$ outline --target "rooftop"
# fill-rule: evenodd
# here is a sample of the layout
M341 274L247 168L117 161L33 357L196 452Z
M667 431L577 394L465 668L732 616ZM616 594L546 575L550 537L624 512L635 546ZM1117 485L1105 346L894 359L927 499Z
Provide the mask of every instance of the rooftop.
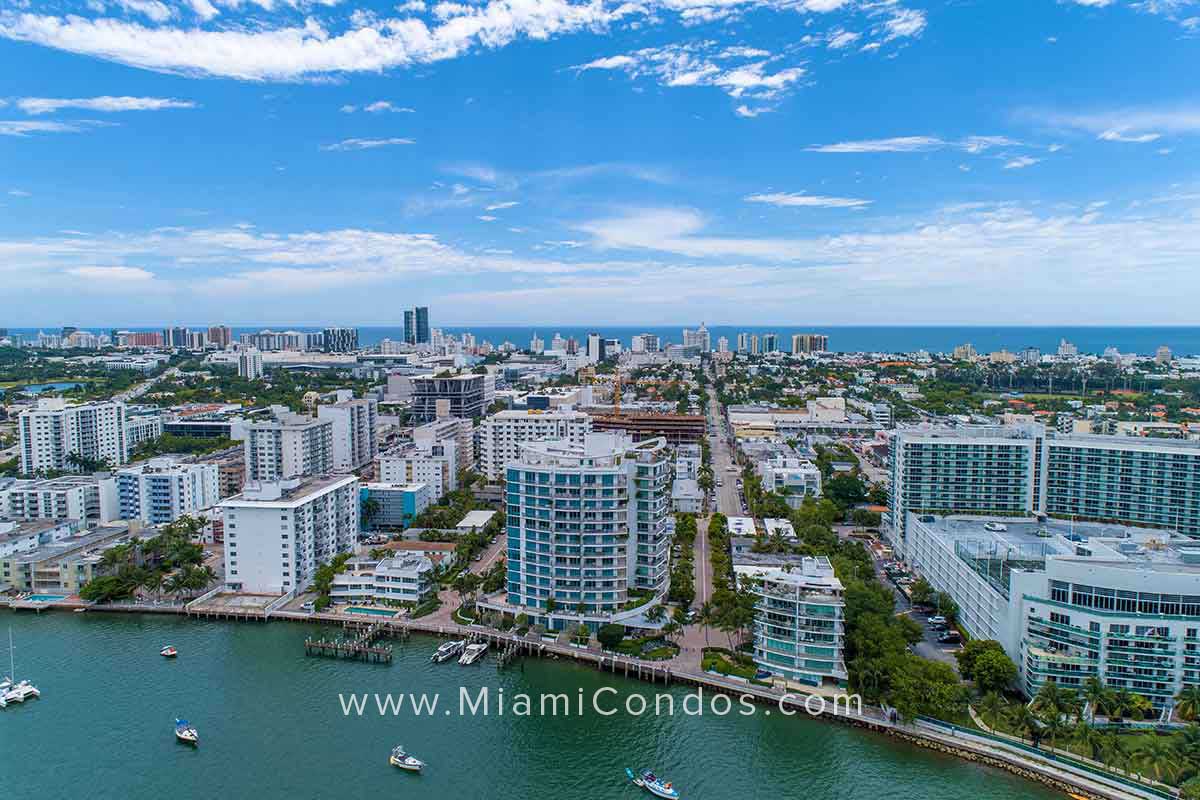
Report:
M356 482L358 479L352 475L322 475L271 482L247 482L242 492L223 501L220 506L272 503L278 505L289 505L298 504L313 496L329 489Z

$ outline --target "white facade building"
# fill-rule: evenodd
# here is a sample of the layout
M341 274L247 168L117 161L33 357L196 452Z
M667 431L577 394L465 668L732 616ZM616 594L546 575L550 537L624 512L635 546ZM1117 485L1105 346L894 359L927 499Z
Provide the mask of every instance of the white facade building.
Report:
M243 492L221 503L225 524L225 582L229 590L257 594L285 594L309 585L317 567L340 553L352 551L357 541L360 510L358 479L353 476L323 476L272 482L248 484Z
M106 461L115 466L127 463L129 447L126 432L125 404L115 401L93 402L71 405L61 398L39 399L37 407L23 411L18 417L21 472L27 475L48 471L71 471L77 468L73 457L94 461Z
M402 554L382 560L355 559L348 562L345 571L335 575L330 594L333 602L370 603L386 604L399 603L416 605L430 598L436 590L433 579L434 565L428 557L416 554Z
M426 484L434 501L457 488L457 448L452 441L411 442L378 455L376 475L379 482L400 484L419 483Z
M760 462L755 466L761 478L764 491L783 492L786 488L785 500L790 507L799 508L805 497L819 497L822 489L821 471L810 460L777 456Z
M843 590L828 557L803 558L799 570L768 570L754 586L758 599L755 606L754 659L759 666L786 679L819 686L828 681L844 687L848 674L843 659L845 625Z
M119 510L115 479L107 476L62 476L57 478L44 480L0 480L0 519L23 521L38 519L77 520L86 525L94 525L119 519Z
M216 464L182 463L176 458L167 456L118 470L115 476L121 519L138 519L147 524L167 524L185 515L196 516L202 510L216 505L219 500L219 469Z
M1021 691L1032 697L1048 679L1077 690L1092 676L1113 689L1124 689L1147 697L1157 709L1166 710L1184 685L1200 685L1200 542L1167 531L1108 524L960 516L908 515L909 560L935 589L949 593L959 607L958 622L973 638L996 639L1019 667Z
M323 405L318 408L318 418L332 422L332 448L333 470L340 472L349 472L371 463L377 454L378 405L376 400L366 398L349 400L330 405Z
M247 422L245 426L246 481L274 481L296 477L328 473L333 470L332 421L293 413L282 406L272 406L274 418L268 421Z
M587 413L566 409L556 409L549 411L503 411L488 417L481 423L479 433L480 469L489 481L496 481L503 477L504 464L518 458L522 444L539 441L561 440L580 445L591 430L592 418Z
M257 350L251 349L242 351L238 355L238 375L248 380L257 380L263 378L263 359L262 354Z
M475 455L474 426L471 419L445 416L413 428L412 436L415 443L426 449L434 444L449 440L453 441L455 452L455 466L458 471L474 469L476 460ZM450 485L446 490L453 490L456 485Z

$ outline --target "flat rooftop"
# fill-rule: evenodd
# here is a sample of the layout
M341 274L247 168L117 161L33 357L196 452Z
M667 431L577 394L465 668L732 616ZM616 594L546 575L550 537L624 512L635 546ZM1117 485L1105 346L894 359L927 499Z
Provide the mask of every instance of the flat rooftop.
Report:
M1200 541L1165 530L1109 523L1083 522L1049 518L995 518L963 515L945 516L917 515L924 526L954 542L959 551L981 555L990 552L996 557L1014 560L1043 561L1048 557L1080 558L1136 567L1200 573Z
M221 502L219 505L247 503L268 503L283 504L298 503L311 496L331 487L351 481L357 481L356 477L352 475L337 474L312 476L276 482L248 483L242 492ZM271 488L276 484L280 487L277 492Z

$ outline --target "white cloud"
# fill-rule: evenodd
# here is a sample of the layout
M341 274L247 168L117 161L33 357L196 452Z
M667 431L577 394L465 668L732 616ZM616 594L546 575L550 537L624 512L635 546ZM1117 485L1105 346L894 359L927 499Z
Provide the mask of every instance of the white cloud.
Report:
M927 152L944 149L957 149L972 154L978 154L992 148L1022 146L1022 143L1003 136L979 136L975 135L958 140L948 140L931 136L910 136L881 139L850 141L820 145L811 145L805 149L811 152L828 153L838 153Z
M618 27L638 29L673 19L686 25L717 20L733 21L752 11L767 10L782 14L821 14L841 9L861 16L872 26L871 35L885 42L919 35L927 25L924 12L904 8L895 0L858 4L843 0L654 0L606 3L601 0L486 0L480 3L438 2L427 17L417 16L428 10L423 2L402 3L395 8L403 16L387 19L381 11L334 16L316 13L339 0L184 0L199 19L176 20L172 6L159 0L120 0L143 7L150 24L104 15L103 2L94 0L93 17L12 11L0 14L0 36L152 70L250 80L292 80L354 72L378 72L456 58L475 50L500 48L522 39L541 41L585 31L603 31ZM304 22L274 23L258 19L221 26L208 26L223 8L238 9L248 2L270 11L280 4L305 13ZM595 69L629 68L620 55L594 62ZM851 34L843 34L834 45L848 44Z
M1161 134L1155 133L1133 134L1122 130L1112 129L1101 133L1096 137L1101 140L1108 141L1132 143L1147 143L1155 141L1161 138Z
M490 212L493 211L508 209L520 205L519 201L505 201L503 202L494 203L486 206L485 210Z
M856 208L868 206L872 201L863 199L835 197L797 193L783 193L777 192L750 195L744 198L746 202L763 203L783 207L849 208Z
M38 115L57 112L63 109L78 109L97 112L111 113L133 111L152 111L168 109L189 109L197 107L195 102L171 98L117 96L100 96L91 98L53 98L25 97L15 100L15 105L27 114Z
M886 40L919 36L928 24L924 11L908 9L898 9L884 24Z
M580 73L592 70L614 70L623 72L633 79L648 77L667 87L690 87L701 86L716 87L735 99L747 98L762 101L774 99L791 88L807 74L806 67L798 65L776 68L767 67L774 59L767 51L746 47L719 47L716 42L706 41L698 43L676 44L653 48L646 48L625 54L597 59L574 67ZM754 109L743 103L743 109L736 112L741 116L754 116L767 109Z
M116 0L117 5L129 12L142 14L154 22L161 23L170 19L174 14L172 9L158 0Z
M735 108L735 114L740 117L747 118L754 118L766 113L770 113L776 110L772 107L766 106L751 107L745 104L741 104Z
M380 100L361 106L350 104L341 106L340 111L343 113L354 113L360 110L369 113L380 113L384 112L399 113L415 113L415 109L408 107L398 106L386 100Z
M497 220L497 217L490 215L480 215L476 218L484 222L493 222Z
M1039 163L1041 159L1034 158L1027 156L1019 156L1008 161L1004 165L1004 169L1022 169Z
M1121 142L1151 142L1165 134L1188 135L1200 133L1200 106L1180 104L1155 107L1134 107L1084 112L1066 112L1042 109L1023 109L1016 113L1018 119L1060 131L1092 134L1101 140Z
M10 196L22 198L26 198L31 196L31 193L27 191L16 189L11 189L6 193Z
M152 272L140 268L124 266L82 266L66 269L66 274L76 277L99 282L95 285L100 286L106 281L137 282L153 280L156 276Z
M860 33L846 31L839 29L830 33L827 39L827 48L837 50L846 48L858 41L861 37Z
M40 133L73 133L83 131L88 123L69 123L46 121L36 121L26 120L8 121L0 120L0 136L25 137Z
M365 138L349 138L336 143L321 146L321 150L328 151L346 151L370 149L399 145L410 145L415 143L413 139L392 137L394 138L369 139Z

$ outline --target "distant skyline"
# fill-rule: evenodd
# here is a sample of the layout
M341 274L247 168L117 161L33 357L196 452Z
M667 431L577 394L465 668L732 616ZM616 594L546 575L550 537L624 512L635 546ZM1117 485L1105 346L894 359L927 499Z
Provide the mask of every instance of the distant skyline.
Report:
M1031 0L1017 4L979 0L492 0L474 4L345 0L0 0L0 325L160 326L176 320L303 319L313 324L400 325L404 308L426 304L457 326L554 325L541 318L609 319L608 326L662 325L663 317L760 326L762 318L817 318L816 325L1187 325L1195 322L1200 257L1200 0Z

